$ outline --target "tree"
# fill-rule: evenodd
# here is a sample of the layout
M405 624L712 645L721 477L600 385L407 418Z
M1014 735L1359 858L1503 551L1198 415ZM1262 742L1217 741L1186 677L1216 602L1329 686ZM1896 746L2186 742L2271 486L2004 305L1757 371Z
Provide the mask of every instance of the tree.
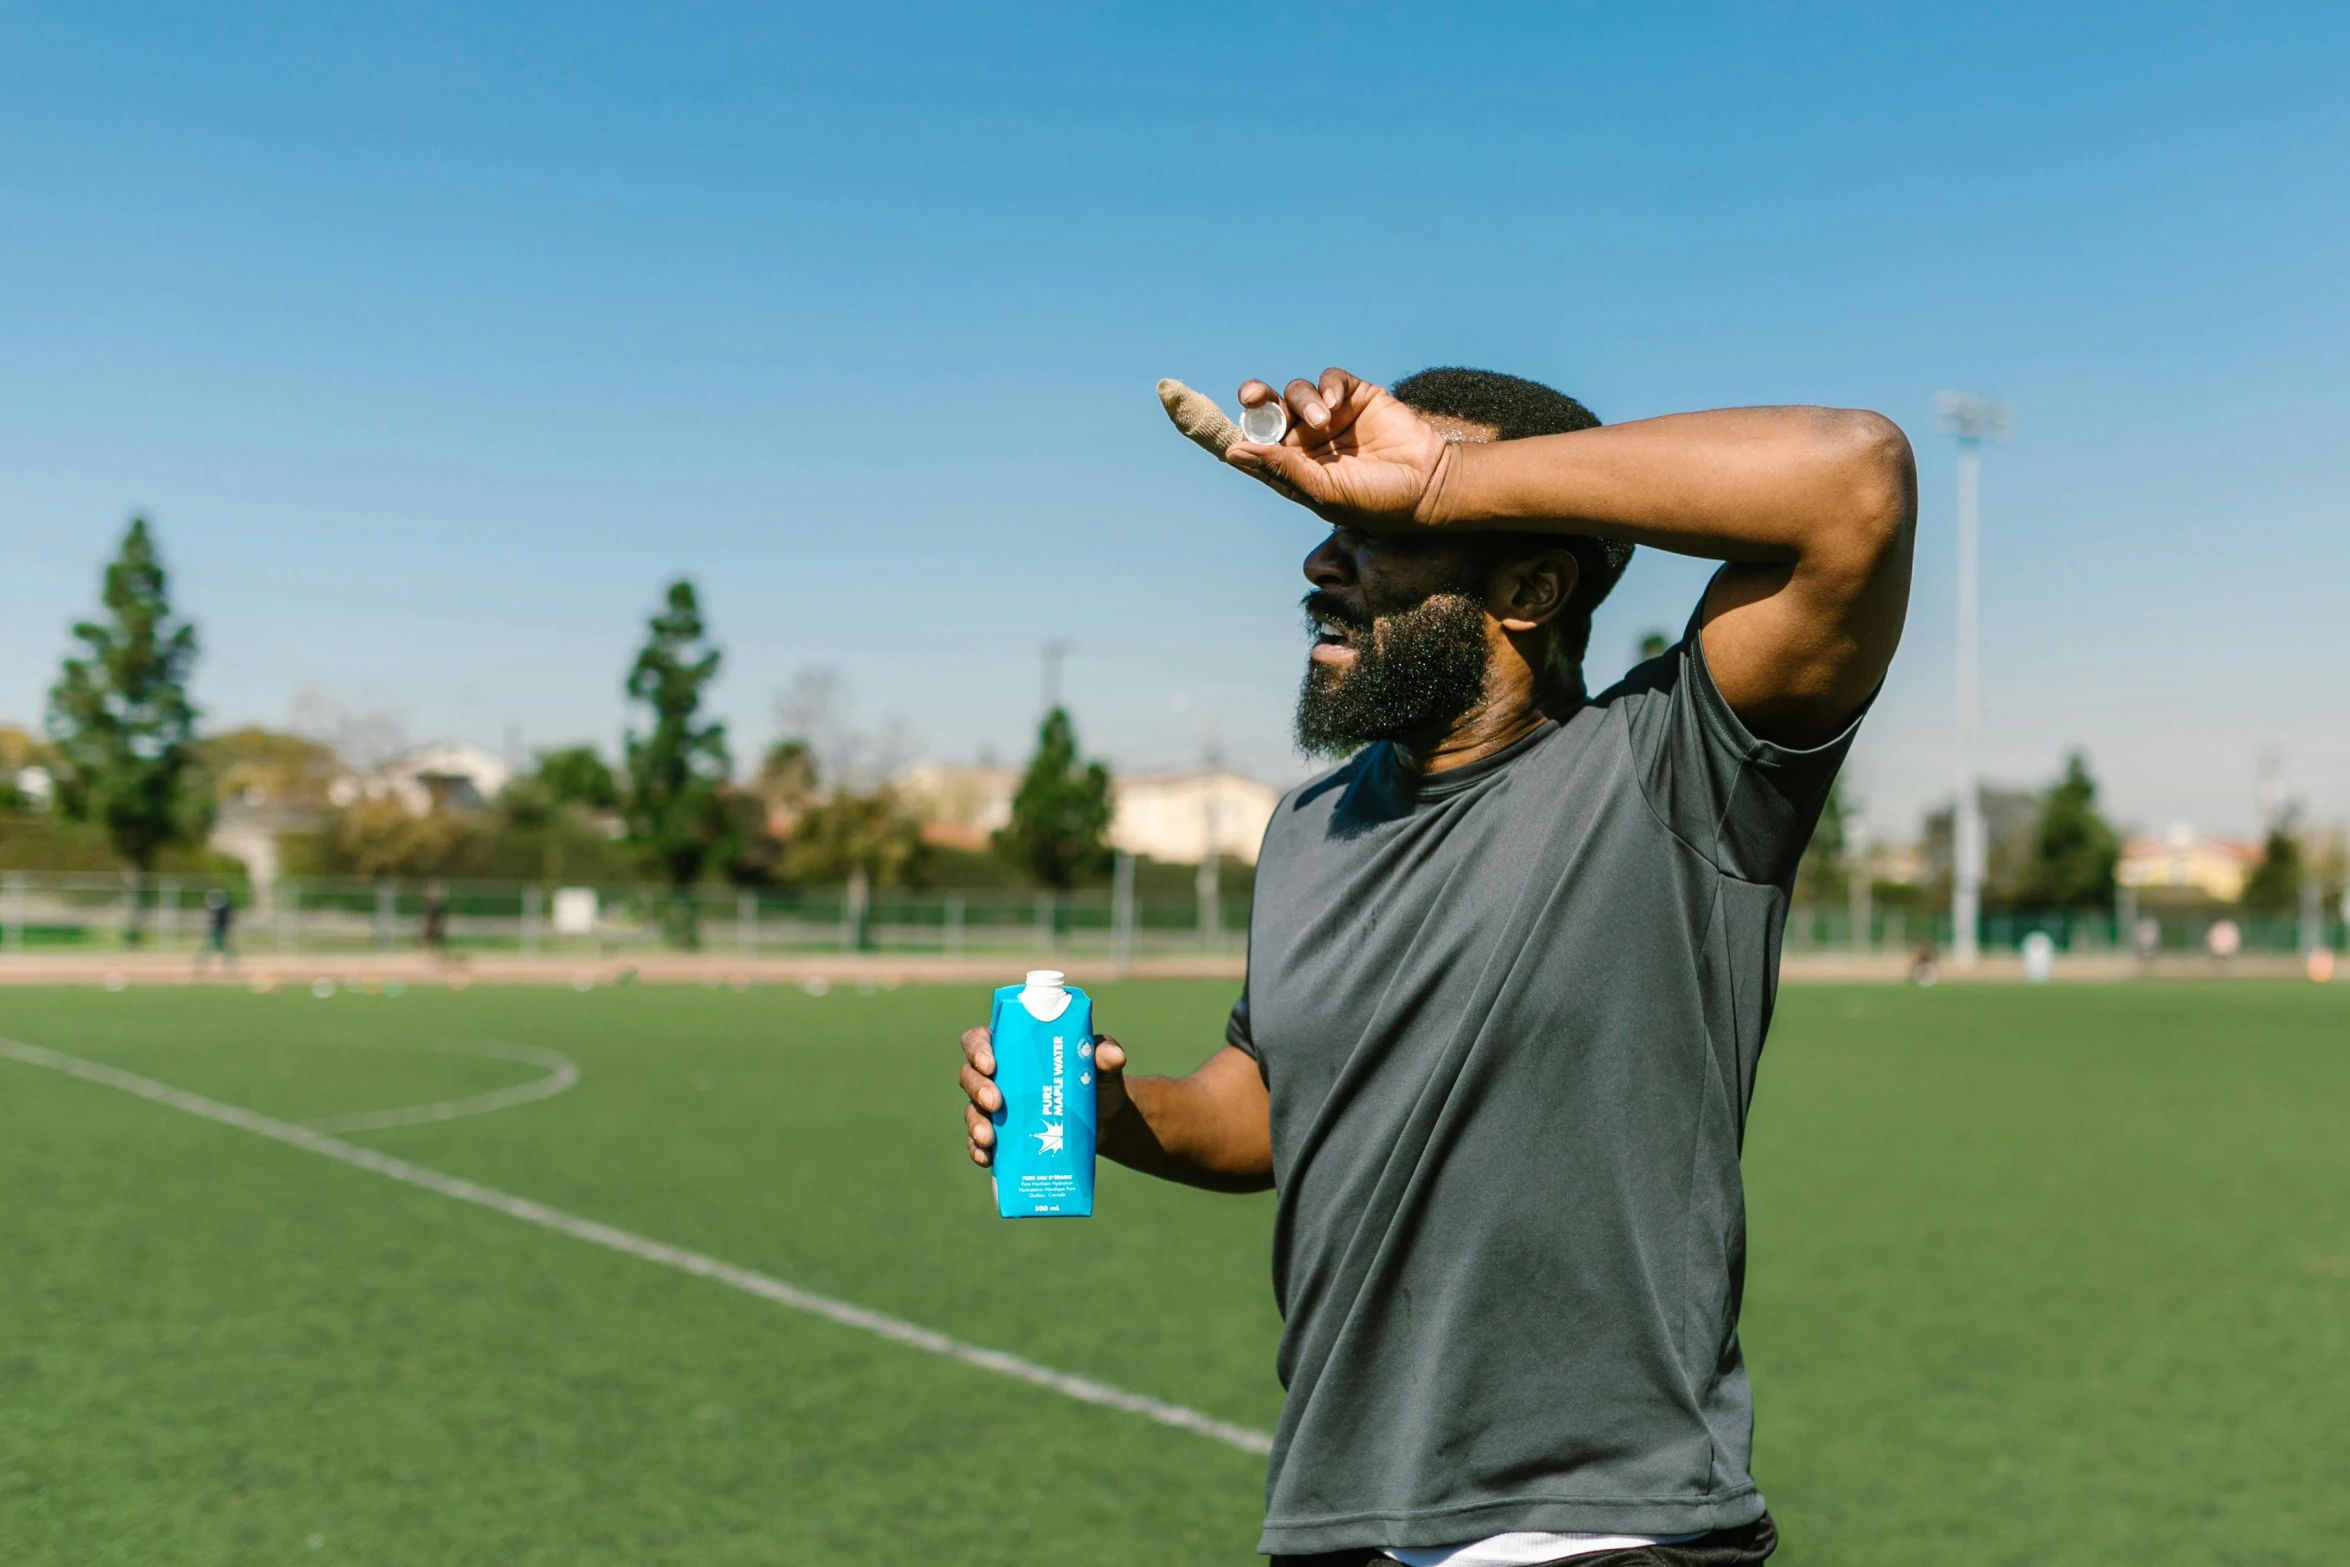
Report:
M2085 753L2077 751L2067 757L2063 777L2043 796L2029 850L2018 879L2016 900L2025 906L2047 908L2107 908L2113 904L2119 836L2096 808L2096 788Z
M349 770L331 746L305 736L251 725L204 739L198 744L201 758L211 778L217 799L288 807L317 808L327 804L331 785Z
M2038 793L1984 783L1977 792L1983 821L1985 854L1983 897L1988 906L2006 906L2015 903L2024 867L2028 860L2043 799ZM1947 804L1925 815L1922 848L1928 874L1923 891L1931 901L1947 902L1952 889L1954 857L1953 808Z
M812 742L794 737L779 740L770 748L759 769L756 790L772 814L787 822L808 806L815 796L821 778Z
M1098 875L1109 867L1111 853L1103 838L1112 816L1109 772L1099 760L1080 764L1072 722L1065 709L1055 706L1041 724L1037 747L1012 802L1010 822L992 836L994 850L1047 887L1066 890L1083 877Z
M649 621L649 636L626 681L627 695L651 709L652 727L642 739L632 730L626 738L623 817L629 833L656 861L672 886L663 921L670 940L679 946L698 946L698 922L688 890L725 846L731 824L722 793L732 766L722 723L697 721L704 693L719 669L721 653L710 645L691 582L681 579L668 589L665 611Z
M926 880L930 858L929 846L922 840L919 823L893 791L885 787L863 794L838 792L818 803L807 805L799 812L783 854L781 872L787 880L824 884L846 881L854 871L863 871L872 886L919 885Z
M2263 855L2243 886L2242 901L2247 910L2266 913L2282 912L2297 907L2305 867L2296 811L2289 806L2271 825L2265 839Z
M198 649L195 629L172 614L166 577L145 517L133 517L116 558L106 567L102 597L107 619L75 624L72 635L87 649L84 657L66 659L50 693L47 726L56 746L58 806L72 820L96 823L139 881L167 847L202 839L211 824L213 805L193 736L196 714L185 688ZM138 940L138 899L134 896L127 940Z
M54 752L50 746L17 725L0 724L0 812L26 812L47 807L54 769ZM28 778L28 771L39 769Z
M1847 831L1848 805L1840 779L1833 782L1811 838L1800 861L1796 881L1796 900L1799 905L1831 905L1848 896L1849 877Z
M618 810L621 800L619 785L612 770L592 745L581 745L538 752L535 777L553 803L578 805L594 812Z

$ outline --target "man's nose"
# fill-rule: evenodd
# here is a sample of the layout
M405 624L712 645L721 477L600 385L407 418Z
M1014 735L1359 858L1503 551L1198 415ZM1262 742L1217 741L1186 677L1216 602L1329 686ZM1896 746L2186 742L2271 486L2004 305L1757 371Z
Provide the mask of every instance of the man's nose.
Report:
M1355 577L1352 552L1343 547L1339 534L1334 531L1309 553L1302 565L1304 575L1314 587L1324 590L1333 590L1350 584Z

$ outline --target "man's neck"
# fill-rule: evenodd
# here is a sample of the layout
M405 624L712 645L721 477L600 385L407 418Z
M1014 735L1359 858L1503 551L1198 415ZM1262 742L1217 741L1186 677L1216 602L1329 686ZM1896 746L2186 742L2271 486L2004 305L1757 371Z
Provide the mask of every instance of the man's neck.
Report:
M1425 744L1403 739L1396 742L1398 760L1411 770L1430 775L1465 767L1490 758L1532 735L1555 715L1537 703L1518 701L1505 703L1482 702L1456 720L1437 738Z

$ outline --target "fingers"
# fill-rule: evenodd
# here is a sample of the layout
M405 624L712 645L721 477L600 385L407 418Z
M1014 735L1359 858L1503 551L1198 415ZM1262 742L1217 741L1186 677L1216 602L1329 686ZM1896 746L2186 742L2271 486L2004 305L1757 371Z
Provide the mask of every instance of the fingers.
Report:
M1312 444L1311 437L1324 436L1345 425L1369 399L1363 394L1376 388L1338 367L1326 368L1317 383L1300 378L1292 379L1278 396L1286 403L1293 431L1306 432L1296 444ZM1244 409L1276 400L1271 384L1257 377L1242 382L1238 398Z
M978 1072L975 1067L966 1064L960 1073L960 1084L970 1103L981 1111L991 1115L1003 1107L1003 1097L990 1078Z
M991 1031L984 1027L975 1027L964 1032L960 1041L968 1064L984 1076L992 1076L994 1068L991 1045Z
M1293 423L1316 435L1326 432L1331 424L1331 410L1317 386L1301 378L1290 381L1285 389L1284 396Z
M1096 1034L1093 1054L1096 1110L1100 1126L1107 1127L1126 1110L1130 1101L1123 1074L1127 1054L1114 1038Z
M1236 442L1225 452L1223 461L1271 487L1293 501L1319 512L1321 507L1331 500L1329 480L1319 465L1290 442L1297 440L1300 432L1294 426L1283 444L1268 446Z
M1003 1097L992 1081L994 1066L989 1029L979 1026L965 1031L960 1041L966 1060L959 1074L959 1083L968 1100L964 1108L968 1154L974 1164L985 1166L991 1163L995 1132L989 1117L1003 1106Z

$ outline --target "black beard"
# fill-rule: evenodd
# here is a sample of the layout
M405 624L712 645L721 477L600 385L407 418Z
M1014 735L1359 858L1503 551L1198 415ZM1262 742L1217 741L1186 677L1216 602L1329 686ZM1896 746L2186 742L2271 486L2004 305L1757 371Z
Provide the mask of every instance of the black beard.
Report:
M1296 741L1307 753L1342 757L1375 740L1435 739L1482 697L1489 654L1481 597L1463 591L1438 591L1411 606L1365 619L1325 592L1307 595L1306 605L1314 630L1333 625L1345 629L1356 656L1346 665L1309 661L1298 699L1295 724Z

